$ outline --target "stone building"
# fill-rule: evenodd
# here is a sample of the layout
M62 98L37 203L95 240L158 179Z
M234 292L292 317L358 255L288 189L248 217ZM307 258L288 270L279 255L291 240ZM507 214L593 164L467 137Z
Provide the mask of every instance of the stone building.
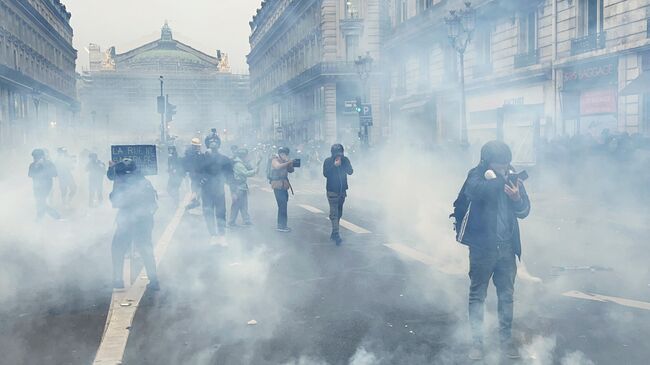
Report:
M177 113L169 125L169 134L188 138L198 133L206 133L213 127L217 127L226 139L240 137L250 132L250 119L247 108L249 93L248 75L240 75L231 73L227 54L217 50L213 57L173 38L173 33L166 22L161 31L161 38L123 53L117 53L115 46L102 51L99 45L89 44L89 69L83 72L79 87L79 97L82 104L81 119L91 127L89 137L94 141L133 142L133 139L153 140L160 135L161 117L157 112L157 96L161 94L159 77L163 75L165 95L169 95L169 103L175 105Z
M466 95L469 142L475 144L501 136L514 146L516 158L520 163L534 163L536 145L541 138L589 133L597 137L603 130L650 133L650 109L646 107L650 84L643 74L643 70L649 68L646 53L650 46L648 22L650 0L476 0L471 3L477 12L476 27L465 55ZM458 55L450 45L444 20L451 10L462 9L463 1L423 0L396 0L390 10L392 32L384 44L383 54L400 54L399 59L385 70L390 80L389 104L392 134L412 137L423 144L457 141L460 134L460 105Z
M380 82L376 72L370 74L368 81L362 85L354 63L359 56L370 54L376 66L380 63L381 15L380 0L266 0L250 22L251 34L249 39L251 50L247 60L251 76L252 99L250 107L254 125L259 132L259 138L266 140L286 140L295 144L313 141L340 141L349 145L357 142L360 127L357 113L349 107L349 102L363 96L374 106L374 125L369 133L371 143L385 133Z
M43 142L54 135L63 133L70 127L77 108L75 84L76 80L75 67L77 52L72 45L73 30L70 25L70 14L59 0L0 0L0 149L26 147L30 148Z

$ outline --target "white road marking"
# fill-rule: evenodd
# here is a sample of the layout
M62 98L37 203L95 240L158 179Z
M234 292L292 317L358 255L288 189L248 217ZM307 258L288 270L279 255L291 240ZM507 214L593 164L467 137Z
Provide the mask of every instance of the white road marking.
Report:
M617 304L628 307L646 310L650 310L650 303L641 301L635 300L612 296L603 295L591 293L586 293L579 291L569 291L562 294L564 296L580 299L596 301L603 302L609 302Z
M344 219L340 219L340 225L345 228L354 232L358 234L370 234L371 232Z
M260 187L260 190L267 192L268 192L272 193L273 191L274 190L268 187Z
M145 291L146 291L147 279L143 270L133 284L133 285L125 290L113 292L110 307L101 341L93 363L95 365L101 365L108 364L115 365L122 364L124 354L134 316ZM182 218L185 210L184 207L191 199L191 195L188 194L178 208L159 240L155 248L155 256L157 264L161 261Z
M464 274L464 272L459 270L454 270L446 265L442 265L434 258L420 251L408 246L401 244L385 244L383 245L395 251L399 254L410 259L417 261L429 266L435 266L439 271L449 275L457 275Z
M308 211L313 213L320 214L324 214L325 212L315 207L309 205L303 204L299 204L299 206Z
M344 219L340 219L340 225L345 228L355 233L360 234L368 234L373 233L368 230L350 222ZM315 207L305 204L299 204L299 206L308 211L317 214L325 214L325 212ZM330 218L325 217L328 219Z

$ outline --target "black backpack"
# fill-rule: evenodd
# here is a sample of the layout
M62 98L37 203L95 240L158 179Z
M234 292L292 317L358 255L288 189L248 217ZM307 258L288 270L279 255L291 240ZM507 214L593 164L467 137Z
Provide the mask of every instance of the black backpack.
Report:
M453 218L454 231L456 232L456 241L461 242L459 238L463 222L469 208L470 201L465 192L467 181L465 181L456 199L453 204L453 212L449 216L449 218Z

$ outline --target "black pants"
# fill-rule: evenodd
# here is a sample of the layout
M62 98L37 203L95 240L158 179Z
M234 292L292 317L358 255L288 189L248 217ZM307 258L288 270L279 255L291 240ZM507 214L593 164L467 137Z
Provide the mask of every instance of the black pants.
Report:
M511 243L499 243L496 248L486 249L470 248L470 267L469 276L471 282L469 296L469 318L474 342L482 342L482 328L484 313L484 304L490 279L492 280L496 288L498 303L499 336L502 342L508 342L511 338L511 330L513 318L513 300L514 286L517 269L516 262L516 257Z
M103 180L99 179L100 180L92 180L92 178L89 182L89 206L93 206L95 200L95 198L99 204L103 201Z
M113 239L112 248L113 277L114 281L123 281L123 276L124 256L133 243L138 251L140 255L150 281L153 282L157 281L157 274L152 241L153 215L141 216L134 216L126 212L119 211L116 220L117 226Z
M288 204L289 195L288 190L282 189L274 189L274 193L278 207L277 224L277 228L287 228L288 218L287 208Z
M58 211L48 205L47 201L48 195L49 197L50 190L46 191L34 191L34 195L36 202L37 214L37 218L40 219L46 214L50 215L53 219L59 219L60 215Z
M202 196L203 212L208 231L211 236L221 235L225 235L226 221L226 207L225 194L204 193Z
M327 192L327 197L330 209L329 218L331 222L332 228L332 235L340 234L339 233L340 228L339 224L343 213L343 208L345 201L346 197L346 193Z

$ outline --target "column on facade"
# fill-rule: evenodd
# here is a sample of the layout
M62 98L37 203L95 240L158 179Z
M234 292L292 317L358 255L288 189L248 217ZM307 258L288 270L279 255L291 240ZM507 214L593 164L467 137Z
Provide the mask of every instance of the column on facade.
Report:
M323 115L324 119L323 123L324 125L324 138L327 143L335 143L338 137L337 132L338 128L337 123L336 96L336 83L328 83L323 85L324 93L324 111Z
M321 31L323 52L322 55L322 61L331 62L336 61L337 53L337 40L338 36L337 19L337 4L338 0L323 0L321 7Z

